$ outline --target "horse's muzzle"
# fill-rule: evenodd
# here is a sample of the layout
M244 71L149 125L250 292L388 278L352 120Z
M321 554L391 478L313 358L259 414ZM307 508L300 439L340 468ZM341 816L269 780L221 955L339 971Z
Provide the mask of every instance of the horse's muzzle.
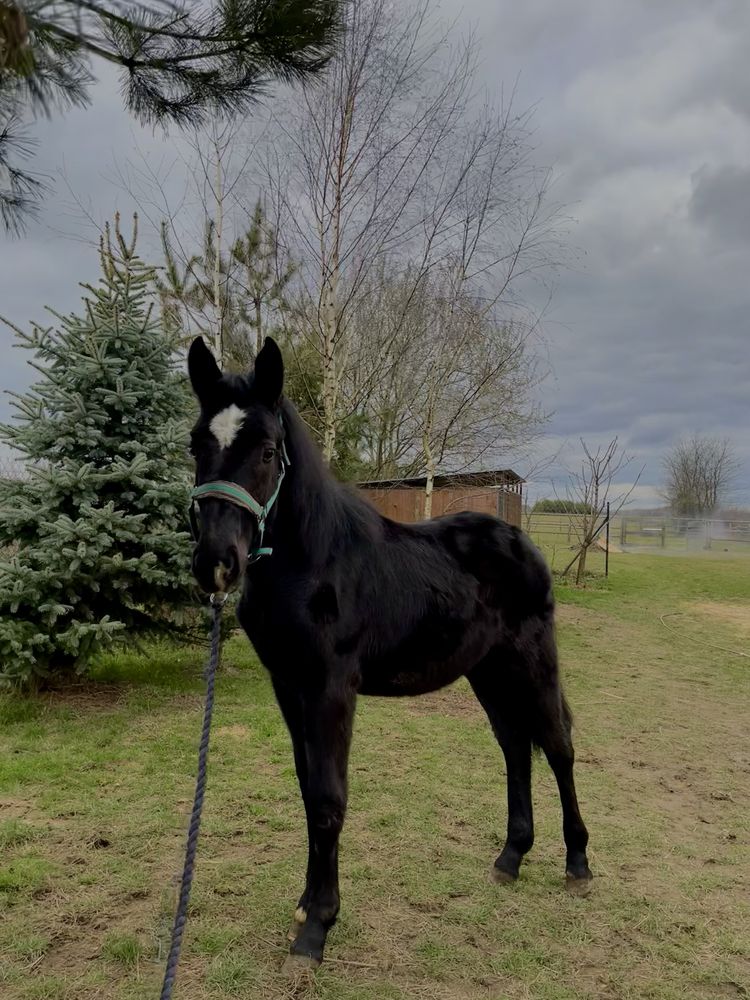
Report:
M236 586L242 574L243 560L236 546L230 546L218 558L215 552L204 551L199 543L194 551L192 563L193 573L198 584L206 593L223 593L228 592Z

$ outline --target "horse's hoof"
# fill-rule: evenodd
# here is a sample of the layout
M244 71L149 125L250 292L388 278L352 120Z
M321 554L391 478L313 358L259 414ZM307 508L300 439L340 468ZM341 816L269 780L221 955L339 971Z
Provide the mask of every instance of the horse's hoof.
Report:
M491 869L491 880L497 884L512 884L516 882L519 876L496 866Z
M571 873L566 873L565 885L567 890L571 895L582 898L589 896L593 887L593 877L590 872L582 877L572 875Z
M314 971L320 966L321 962L311 956L300 954L290 953L285 960L282 969L282 973L288 980L297 984L306 981L311 981Z

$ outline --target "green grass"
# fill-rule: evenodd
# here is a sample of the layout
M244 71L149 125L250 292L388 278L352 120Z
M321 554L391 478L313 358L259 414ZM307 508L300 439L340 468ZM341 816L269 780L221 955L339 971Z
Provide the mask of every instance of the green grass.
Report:
M417 700L361 699L352 751L350 808L341 849L342 915L329 940L328 959L305 994L323 1000L403 1000L410 998L513 1000L687 1000L750 996L748 819L750 674L748 659L700 644L705 641L750 652L748 562L709 554L692 557L613 555L609 580L594 575L585 591L558 585L559 633L566 686L577 720L578 783L583 812L590 828L595 891L586 901L565 894L559 808L553 779L542 760L535 764L536 845L515 887L495 886L487 874L503 839L505 787L501 755L467 685ZM101 658L92 682L67 693L0 697L0 995L5 1000L141 1000L157 995L193 785L202 696L201 652L163 646ZM245 639L229 641L218 686L207 801L178 989L181 999L290 996L279 970L305 864L304 821L287 737L267 679ZM667 631L659 616L675 612L685 617L669 619L680 635ZM600 573L600 555L592 556L591 569Z
M146 949L139 939L132 934L126 933L122 934L109 934L103 943L102 955L104 959L121 965L127 969L137 969L146 955Z

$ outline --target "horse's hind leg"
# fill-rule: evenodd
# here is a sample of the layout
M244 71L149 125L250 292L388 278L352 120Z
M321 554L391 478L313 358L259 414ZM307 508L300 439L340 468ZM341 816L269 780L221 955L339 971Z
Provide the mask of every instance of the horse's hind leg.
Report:
M493 876L498 882L511 882L517 878L523 856L531 849L534 839L533 813L531 793L531 739L523 718L523 713L518 712L513 690L513 679L505 672L497 658L491 655L475 667L467 677L488 718L506 760L508 815L506 844L494 863Z
M533 629L533 640L521 643L520 648L496 648L468 674L468 678L486 712L505 755L508 779L508 833L505 847L494 865L499 878L516 878L522 856L533 844L533 827L530 774L531 744L536 744L543 750L557 781L563 813L563 831L566 848L566 876L568 888L585 895L592 877L587 858L588 833L579 809L573 772L574 753L571 735L571 716L560 685L553 630L549 626L540 633Z
M583 895L587 894L592 877L587 856L588 833L579 809L574 778L574 751L571 736L572 721L569 709L558 684L555 690L546 691L541 700L541 724L535 737L545 754L558 784L563 816L563 833L566 846L566 879L568 887L572 891Z
M587 857L588 833L580 813L574 781L574 750L571 736L572 722L570 710L565 700L560 682L556 644L552 620L542 621L530 620L519 634L519 648L523 653L528 689L532 739L544 752L557 781L563 814L563 831L566 848L566 874L568 888L581 894L587 894L592 876Z

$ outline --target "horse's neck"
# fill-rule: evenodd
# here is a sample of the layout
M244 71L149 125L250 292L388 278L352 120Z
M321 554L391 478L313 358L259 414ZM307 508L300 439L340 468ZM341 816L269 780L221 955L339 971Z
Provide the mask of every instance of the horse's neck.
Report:
M341 529L346 505L343 492L324 464L316 446L296 412L286 405L284 416L290 461L279 496L279 507L274 532L278 539L275 543L305 553L313 563L324 557L331 547L336 531Z

